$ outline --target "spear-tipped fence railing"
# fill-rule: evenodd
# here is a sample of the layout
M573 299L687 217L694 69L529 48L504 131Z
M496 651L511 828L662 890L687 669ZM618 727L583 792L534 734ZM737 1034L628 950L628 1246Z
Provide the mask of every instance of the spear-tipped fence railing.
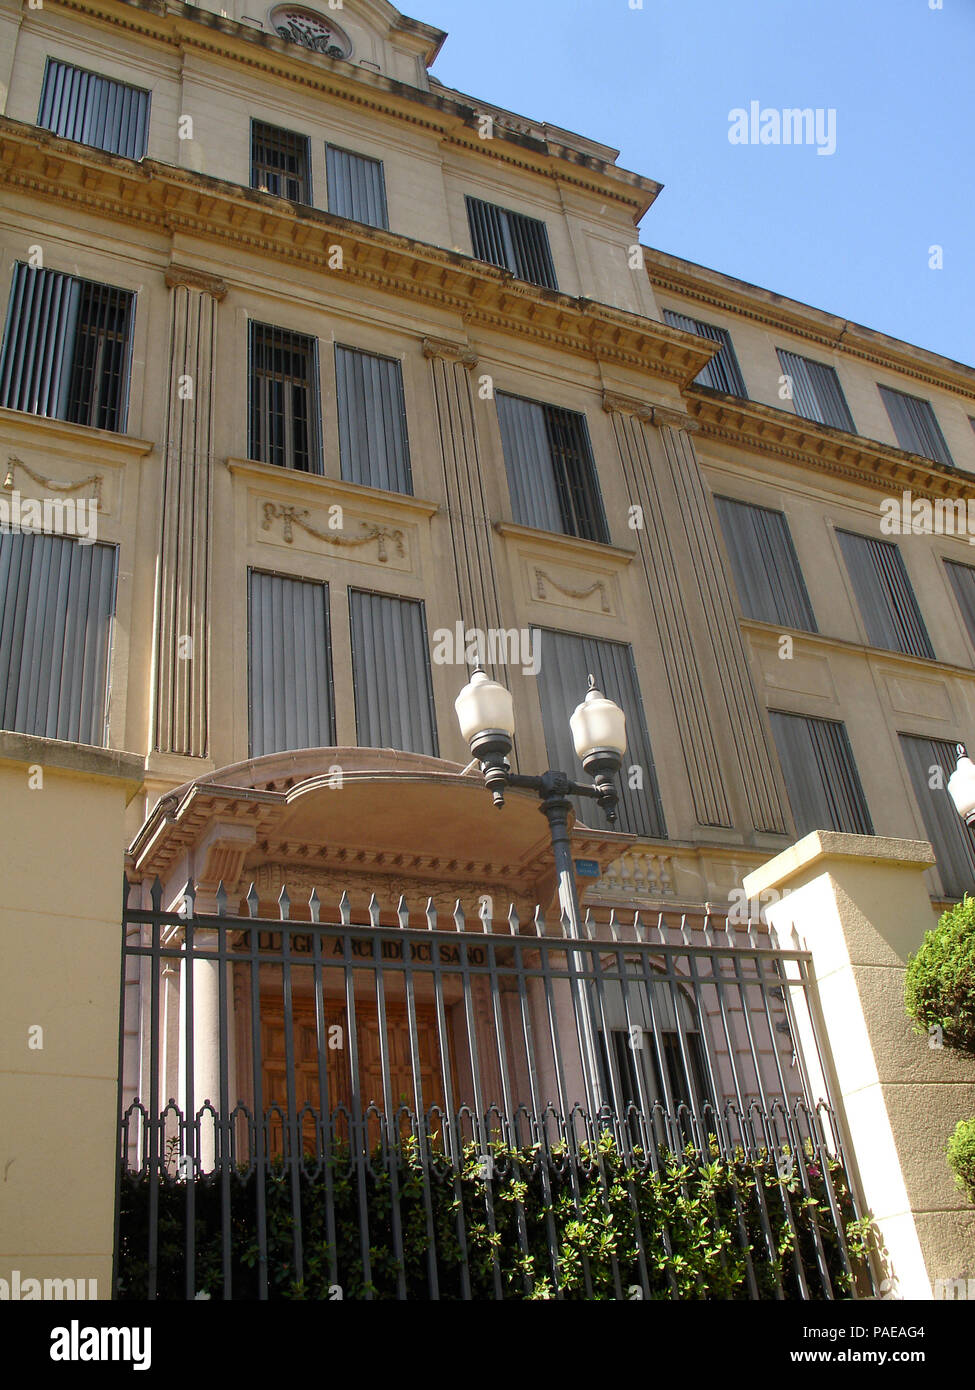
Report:
M334 913L324 912L316 891L295 917L287 889L281 889L277 918L261 917L254 885L234 913L221 883L212 913L199 912L191 882L174 910L163 910L159 879L149 887L124 884L116 1291L119 1296L299 1297L320 1286L322 1297L684 1296L679 1277L686 1234L659 1204L668 1181L686 1198L709 1162L725 1173L725 1217L736 1237L718 1263L737 1262L739 1296L828 1298L870 1291L873 1274L849 1249L848 1226L864 1216L845 1164L806 951L776 946L756 923L739 930L727 922L586 916L584 938L570 936L568 921L491 919L483 905L473 929L459 904L445 921L431 902L417 916L402 897L390 913L373 898L359 913L344 893ZM618 1200L626 1204L627 1250L569 1249L564 1213L605 1217ZM585 1109L583 1011L598 1025L597 1113ZM693 1290L706 1297L709 1286L698 1270Z

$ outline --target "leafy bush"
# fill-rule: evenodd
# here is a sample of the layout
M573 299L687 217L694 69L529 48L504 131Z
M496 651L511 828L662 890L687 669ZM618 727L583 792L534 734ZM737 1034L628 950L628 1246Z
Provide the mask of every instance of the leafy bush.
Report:
M933 1026L940 1026L945 1045L975 1052L975 899L966 895L962 901L944 913L935 929L927 932L919 951L909 959L905 982L905 1005L919 1032L926 1032Z
M975 1117L959 1122L947 1146L947 1161L955 1176L957 1185L966 1195L970 1202L975 1203Z
M627 1166L607 1133L594 1151L583 1146L577 1155L491 1145L491 1177L485 1178L484 1160L470 1144L458 1175L440 1153L422 1164L413 1139L395 1151L395 1162L376 1153L359 1165L346 1153L334 1156L325 1172L293 1174L276 1161L263 1176L243 1169L230 1177L230 1230L222 1228L222 1178L218 1172L195 1179L193 1190L196 1296L223 1298L223 1249L228 1243L234 1300L258 1297L257 1198L262 1192L265 1212L268 1297L283 1299L361 1299L430 1298L429 1271L435 1266L441 1299L550 1299L610 1299L646 1296L655 1299L737 1299L803 1296L803 1279L812 1297L825 1297L821 1270L827 1269L834 1296L849 1297L854 1279L864 1276L869 1224L856 1216L840 1163L798 1154L790 1172L777 1172L774 1159L748 1160L740 1150L731 1162L711 1153L660 1151L658 1165ZM147 1298L151 1177L144 1172L122 1175L118 1298ZM188 1182L165 1174L155 1180L158 1209L158 1298L186 1298ZM298 1282L293 1240L295 1202L301 1213L304 1270ZM847 1239L854 1277L847 1271L830 1201L830 1193Z

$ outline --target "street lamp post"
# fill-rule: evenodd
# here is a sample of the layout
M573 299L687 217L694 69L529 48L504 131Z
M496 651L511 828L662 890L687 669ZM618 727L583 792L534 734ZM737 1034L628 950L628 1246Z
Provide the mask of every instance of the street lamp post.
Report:
M583 940L582 924L575 880L568 821L572 795L596 799L611 824L615 821L618 796L615 781L626 748L625 715L621 709L598 690L591 674L587 695L569 719L576 752L592 782L579 784L562 771L549 770L537 777L512 773L508 761L513 745L514 724L512 694L478 667L454 703L461 731L479 765L496 807L503 807L506 787L536 791L549 826L558 881L559 901L574 939ZM589 1112L595 1117L603 1105L603 1088L591 999L584 985L582 953L573 952L574 989Z

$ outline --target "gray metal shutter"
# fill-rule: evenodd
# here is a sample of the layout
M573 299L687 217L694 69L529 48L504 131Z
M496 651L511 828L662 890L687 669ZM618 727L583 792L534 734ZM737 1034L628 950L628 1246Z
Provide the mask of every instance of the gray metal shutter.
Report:
M424 607L422 602L349 589L357 742L360 747L388 748L439 756Z
M975 646L975 568L958 562L946 560L947 573L972 642Z
M901 734L900 741L922 817L926 835L934 850L945 896L955 899L972 892L975 881L975 832L962 821L947 790L947 782L956 765L956 743ZM931 787L932 771L938 768L942 769L941 786Z
M536 640L540 642L538 686L549 766L581 781L586 777L576 758L568 719L587 693L589 673L593 673L602 692L621 706L626 716L627 747L618 784L620 791L618 830L657 839L666 839L667 833L651 747L631 647L625 644L572 635L547 629L534 629ZM606 822L595 802L580 798L573 801L578 819L586 825L603 826ZM629 788L627 768L642 767L643 789Z
M513 271L515 254L507 219L502 209L468 195L466 202L473 252L476 258Z
M934 654L901 554L895 543L842 530L836 530L871 644L878 647L932 659Z
M797 413L807 419L853 433L855 426L836 373L833 368L779 348L777 351L782 371L791 378L794 404Z
M799 835L803 836L818 829L869 835L875 833L845 726L838 722L770 710L770 721Z
M133 159L141 159L147 151L150 96L149 91L122 83L48 57L45 71L37 124L64 138L80 142Z
M818 629L785 516L781 512L719 496L715 501L744 613L748 618L813 632Z
M66 413L81 293L81 282L74 277L52 270L34 269L19 261L14 267L0 366L0 403L3 407L63 419Z
M326 143L326 167L328 210L335 215L383 229L388 229L388 223L383 163L378 160L356 154Z
M410 495L413 491L401 363L395 360L337 345L335 351L337 404L342 477L348 481Z
M511 493L513 514L517 523L608 543L608 533L585 416L575 412L498 392L496 397L505 463Z
M468 195L466 203L474 257L509 270L514 275L538 286L557 290L558 285L545 221L499 207Z
M102 544L89 545L57 536L12 532L0 534L0 726L27 734L105 747L108 674L116 585L116 547Z
M293 749L323 747L334 744L333 696L327 585L249 569L249 661L250 757Z
M668 325L721 344L719 351L694 379L694 383L747 399L747 393L730 335L724 328L709 324L665 308L663 317Z
M954 463L930 402L885 386L878 386L879 390L901 448L952 467Z

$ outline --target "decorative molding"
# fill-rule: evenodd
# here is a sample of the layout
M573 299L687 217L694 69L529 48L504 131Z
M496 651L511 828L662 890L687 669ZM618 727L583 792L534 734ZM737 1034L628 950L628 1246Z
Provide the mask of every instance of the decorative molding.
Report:
M583 600L598 592L600 598L602 611L609 614L612 610L609 602L605 580L595 580L587 589L573 589L564 586L557 581L546 571L536 567L534 571L535 589L535 596L542 601L546 599L546 583L551 584L557 591L570 598Z
M165 272L165 283L170 289L179 286L199 291L210 295L219 302L225 298L229 290L227 282L220 277L188 267L171 263Z
M424 357L429 359L438 358L448 361L458 362L470 370L477 366L478 360L477 354L466 345L457 344L448 340L430 337L423 337L421 346Z
M699 428L698 422L684 411L678 408L651 403L605 389L602 396L602 408L608 413L629 414L647 424L685 429L692 432Z
M325 543L339 547L356 547L376 541L379 562L388 562L387 540L392 543L398 556L404 559L406 555L402 530L363 521L359 523L364 533L360 536L354 537L319 530L304 519L312 515L308 509L284 506L266 500L263 505L264 520L262 524L262 530L270 530L272 520L281 519L283 539L289 544L293 543L293 528L296 524L309 535Z
M611 545L561 533L550 532L512 522L500 520L493 523L493 528L500 536L525 543L524 550L527 555L531 550L543 550L560 563L571 564L580 557L598 562L614 568L629 565L633 560L637 552L631 549Z
M10 455L2 487L9 492L14 486L14 469L18 468L38 486L50 492L66 494L77 492L86 487L91 486L93 490L93 498L97 509L101 510L103 475L93 474L84 479L74 483L61 482L52 478L46 478L36 473L19 458Z

